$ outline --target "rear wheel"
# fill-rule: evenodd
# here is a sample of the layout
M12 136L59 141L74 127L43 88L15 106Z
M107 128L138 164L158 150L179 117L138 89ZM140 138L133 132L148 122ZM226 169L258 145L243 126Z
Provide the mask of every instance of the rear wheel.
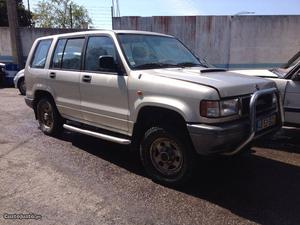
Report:
M182 134L179 135L172 131L172 129L165 128L159 127L151 127L145 134L140 147L140 155L141 159L146 171L151 178L155 181L168 185L182 185L190 179L192 174L195 167L196 155L193 150L191 144L186 135Z
M43 98L38 101L37 106L37 117L40 127L40 128L45 134L53 136L60 134L60 133L63 129L63 121L56 107L54 101L49 98Z
M18 88L21 94L21 95L25 95L26 93L26 87L25 80L23 77L18 83Z

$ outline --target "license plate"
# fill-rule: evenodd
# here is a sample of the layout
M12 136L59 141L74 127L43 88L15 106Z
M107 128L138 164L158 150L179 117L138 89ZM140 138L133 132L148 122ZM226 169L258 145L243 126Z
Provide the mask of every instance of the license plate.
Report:
M276 123L276 115L274 114L272 115L258 120L256 124L256 130L259 131L270 127L275 125Z

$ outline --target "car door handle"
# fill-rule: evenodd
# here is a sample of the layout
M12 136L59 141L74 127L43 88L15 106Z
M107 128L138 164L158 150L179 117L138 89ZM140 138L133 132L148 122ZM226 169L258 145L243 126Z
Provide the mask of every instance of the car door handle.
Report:
M50 73L49 77L53 79L56 77L56 73L54 72L50 72Z
M88 75L84 75L82 79L83 82L89 82L87 83L91 82L92 77Z

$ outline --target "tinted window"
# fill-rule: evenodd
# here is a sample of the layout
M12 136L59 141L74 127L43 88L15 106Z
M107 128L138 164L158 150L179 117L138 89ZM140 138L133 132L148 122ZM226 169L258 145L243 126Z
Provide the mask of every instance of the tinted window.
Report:
M61 68L62 57L64 48L65 47L66 39L60 39L57 43L54 53L51 66L53 68Z
M41 40L38 44L35 50L31 63L31 67L34 68L44 68L46 62L47 56L52 40Z
M117 62L116 52L114 44L111 38L103 36L104 37L90 37L88 41L86 52L85 61L85 70L92 71L100 71L99 66L99 57L104 55L108 55L113 56L116 62Z
M81 55L82 47L84 42L84 38L79 38L75 39L70 39L67 41L65 49L63 55L62 64L61 68L66 69L80 70L81 59Z

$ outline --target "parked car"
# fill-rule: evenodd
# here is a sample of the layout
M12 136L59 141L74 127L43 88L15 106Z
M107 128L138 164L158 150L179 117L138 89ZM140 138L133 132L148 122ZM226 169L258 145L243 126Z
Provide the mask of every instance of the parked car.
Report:
M13 86L13 80L16 74L19 70L19 68L17 64L14 64L10 62L1 62L0 65L0 85L7 86Z
M24 75L24 69L21 70L15 75L14 80L14 84L15 88L18 88L20 92L21 95L25 95L26 93L26 87Z
M299 52L289 60L286 64L281 67L268 70L257 70L259 69L251 70L241 70L231 71L236 73L267 78L272 80L276 83L281 95L281 98L283 102L284 112L285 119L284 120L286 125L295 126L300 126L300 52Z
M279 95L274 82L260 78L252 78L219 69L206 67L179 41L172 36L149 32L135 31L87 31L83 32L57 35L40 38L35 41L31 50L25 67L26 93L25 100L28 106L32 107L41 129L46 135L58 135L63 128L121 144L130 145L134 149L138 150L145 170L153 180L163 183L175 185L184 183L191 175L199 161L197 155L225 154L230 155L237 154L253 140L276 131L281 127L281 119Z
M0 85L3 85L3 83L5 75L5 64L4 63L0 63Z

